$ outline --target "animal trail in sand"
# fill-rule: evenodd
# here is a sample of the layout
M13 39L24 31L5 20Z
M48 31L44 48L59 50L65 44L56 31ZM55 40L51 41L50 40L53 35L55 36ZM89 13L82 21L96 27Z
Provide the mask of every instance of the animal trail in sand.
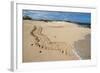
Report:
M69 54L67 53L69 48L68 49L68 45L64 42L51 42L51 41L46 35L42 33L42 29L43 30L41 26L37 26L35 24L31 32L31 37L32 35L34 39L33 42L35 42L31 45L33 46L33 44L38 47L42 49L49 50L56 50L60 52L65 54L65 55Z

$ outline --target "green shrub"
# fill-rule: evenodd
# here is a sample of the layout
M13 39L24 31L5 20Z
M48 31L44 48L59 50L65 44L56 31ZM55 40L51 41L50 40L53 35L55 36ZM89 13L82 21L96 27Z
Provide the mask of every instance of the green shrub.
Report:
M32 20L32 18L28 16L23 16L23 19L26 20Z

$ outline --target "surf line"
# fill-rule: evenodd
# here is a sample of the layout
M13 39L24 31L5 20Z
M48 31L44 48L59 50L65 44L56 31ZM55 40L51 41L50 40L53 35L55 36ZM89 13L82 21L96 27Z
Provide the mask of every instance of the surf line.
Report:
M72 52L81 60L83 59L79 56L74 47L73 46Z

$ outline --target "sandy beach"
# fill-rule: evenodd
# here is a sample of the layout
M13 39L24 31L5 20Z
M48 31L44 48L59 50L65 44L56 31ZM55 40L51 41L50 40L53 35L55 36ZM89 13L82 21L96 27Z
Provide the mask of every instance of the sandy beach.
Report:
M91 49L90 45L91 39L90 41L91 37L91 29L89 28L84 27L80 27L80 26L74 23L61 21L55 21L47 22L43 21L27 20L23 20L23 52L22 54L23 58L23 62L35 62L39 61L37 62L44 61L52 61L69 60L73 60L90 59L91 57Z

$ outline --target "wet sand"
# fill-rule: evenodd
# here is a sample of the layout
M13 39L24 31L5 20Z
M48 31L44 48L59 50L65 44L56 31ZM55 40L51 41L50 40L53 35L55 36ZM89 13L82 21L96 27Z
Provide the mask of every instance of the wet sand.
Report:
M81 46L82 47L81 45L76 45L75 43L79 42L81 40L85 39L89 40L90 38L91 37L85 38L86 35L90 34L90 29L88 28L80 27L76 24L67 22L54 21L52 22L36 21L28 20L24 20L23 23L23 52L22 54L23 58L23 62L34 62L39 61L37 62L42 61L52 61L69 60L78 60L83 59L81 58L85 59L90 59L89 54L88 56L88 52L86 53L84 58L83 57L80 53L82 52L79 53L78 54L78 50L80 50L80 49L76 49L76 48ZM88 49L84 49L86 51L82 51L83 52L87 51L89 51L90 47L88 48L87 47L91 45L90 44L90 43L90 42L85 41L83 42L81 42L85 47L83 47ZM89 44L86 44L84 43L86 42L89 43ZM82 54L83 55L83 53Z
M80 40L79 40L76 42L75 43L74 47L75 45L75 49L82 59L91 59L91 40L90 39L91 35L89 34L87 35L86 35L84 39Z

